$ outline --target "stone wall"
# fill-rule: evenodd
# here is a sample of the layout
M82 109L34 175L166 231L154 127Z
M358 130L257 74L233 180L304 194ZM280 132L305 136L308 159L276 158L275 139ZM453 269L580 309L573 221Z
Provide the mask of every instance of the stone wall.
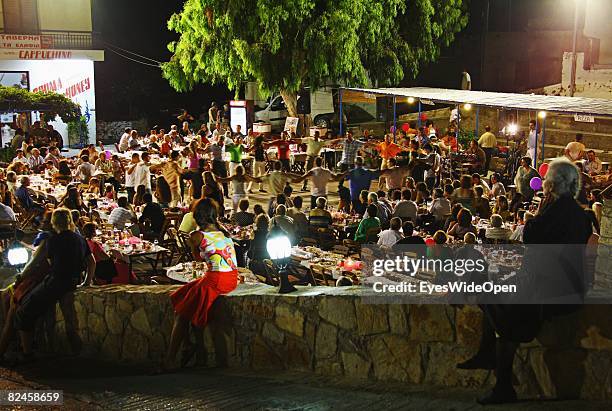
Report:
M279 296L272 287L241 285L235 292L218 300L213 309L213 319L204 332L206 352L201 356L208 364L251 369L287 369L342 377L421 384L480 388L492 384L492 374L484 371L460 371L454 365L473 354L478 346L482 316L477 307L455 307L440 305L369 305L364 303L357 288L302 287L298 292ZM580 312L547 325L537 340L521 348L515 362L515 373L520 384L519 393L532 397L577 397L595 399L612 398L612 308L608 306L587 306ZM174 314L168 296L175 286L108 286L79 291L76 295L76 308L80 331L84 344L83 355L124 362L157 363L167 348ZM58 308L56 334L57 350L67 350L61 313Z

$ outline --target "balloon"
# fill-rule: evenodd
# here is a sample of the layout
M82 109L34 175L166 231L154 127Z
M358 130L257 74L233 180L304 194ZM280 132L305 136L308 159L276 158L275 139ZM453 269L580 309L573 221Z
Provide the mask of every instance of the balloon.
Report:
M533 177L530 181L530 187L535 191L537 191L541 189L542 187L542 180L538 177Z
M404 123L403 125L402 123L401 129L406 132L410 129L410 125L408 123Z
M435 244L435 240L434 242L433 238L428 238L425 240L425 244L428 246L433 246Z
M542 163L544 164L541 164L538 170L539 174L543 177L546 175L549 168L549 164L545 163Z
M107 150L105 152L106 159L109 160L112 158L112 154L111 151Z

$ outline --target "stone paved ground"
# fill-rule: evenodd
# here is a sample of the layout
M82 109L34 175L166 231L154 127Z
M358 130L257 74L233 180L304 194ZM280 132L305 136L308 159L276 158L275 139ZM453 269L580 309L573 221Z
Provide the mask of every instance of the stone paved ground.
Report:
M455 411L487 409L477 405L473 400L476 392L466 390L438 389L430 387L380 384L331 380L327 378L288 373L271 373L267 374L216 369L192 369L176 374L149 376L146 369L131 367L120 367L78 359L41 360L38 364L17 369L17 373L0 368L0 387L18 379L22 385L31 386L47 385L55 389L63 389L70 402L68 409L78 406L82 410L108 409L127 410L181 410L196 409L225 410L434 410L451 410ZM488 409L513 410L611 410L611 403L579 401L525 401L509 406L497 406ZM33 383L20 379L25 378Z

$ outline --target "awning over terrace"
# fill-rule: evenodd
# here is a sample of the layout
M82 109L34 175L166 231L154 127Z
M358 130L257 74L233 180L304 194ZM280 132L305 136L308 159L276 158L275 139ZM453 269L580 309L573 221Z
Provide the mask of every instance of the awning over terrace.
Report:
M599 116L612 116L612 100L581 97L551 96L542 95L461 90L420 87L410 88L388 88L370 89L345 87L344 90L356 91L380 96L381 95L401 97L411 97L422 100L430 100L436 103L459 104L471 104L475 106L511 109L541 111L570 114L579 114Z

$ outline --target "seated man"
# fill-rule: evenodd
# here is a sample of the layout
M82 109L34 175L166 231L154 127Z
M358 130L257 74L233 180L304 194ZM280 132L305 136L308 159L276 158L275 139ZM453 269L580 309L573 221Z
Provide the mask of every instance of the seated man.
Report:
M276 224L286 233L290 240L292 244L296 244L296 236L295 229L294 220L286 215L286 206L280 203L276 208L274 217L270 220L270 231Z
M603 172L603 168L602 163L600 159L596 157L595 153L592 149L587 152L587 159L584 165L584 169L587 174L592 175L600 174Z
M500 241L508 241L512 234L511 230L503 227L503 218L497 214L493 214L490 219L490 227L486 228L485 236L487 240Z
M379 236L378 245L382 246L391 247L397 243L402 238L402 234L400 231L402 227L402 221L399 217L395 217L390 220L390 228L381 232Z
M21 184L19 188L16 188L15 195L18 200L23 208L27 211L34 212L37 216L41 215L44 211L44 207L40 204L34 201L31 196L28 188L30 184L30 180L28 176L23 176L20 181Z
M326 210L327 203L327 199L324 197L318 197L316 200L316 207L310 211L309 218L309 222L310 226L317 227L326 228L330 226L332 222L332 217L330 212Z
M377 216L380 221L382 227L386 227L388 225L391 214L386 205L379 200L378 194L374 192L370 192L368 195L368 204L377 206ZM368 206L364 215L364 219L368 217L368 212L369 208Z
M3 203L1 198L0 200L0 238L6 238L5 236L11 235L15 232L15 228L14 223L16 221L16 217L14 212L11 207Z
M417 214L418 210L417 204L412 200L412 191L407 188L402 190L401 199L396 205L393 211L393 217L398 217L405 221L416 221Z
M115 229L124 230L126 223L136 220L135 216L132 211L129 210L128 199L124 196L118 198L118 207L112 210L110 214L108 219L108 223L113 225Z
M402 229L403 234L403 238L398 241L397 244L406 245L408 244L413 245L420 245L425 246L425 242L422 237L418 236L419 235L414 235L414 224L409 221L403 224Z
M153 202L153 198L150 193L146 193L143 197L145 205L139 220L141 227L140 231L143 235L145 239L150 240L158 239L162 233L161 233L165 220L165 215L160 205ZM145 226L145 221L149 221L149 226Z
M249 200L243 197L239 202L238 206L240 211L235 213L232 218L235 223L241 227L246 227L252 225L254 222L255 217L254 213L251 213L247 211L249 207Z
M287 216L293 219L296 227L296 230L300 237L307 235L309 222L305 214L302 210L303 203L303 199L300 195L293 198L293 206L287 210Z

